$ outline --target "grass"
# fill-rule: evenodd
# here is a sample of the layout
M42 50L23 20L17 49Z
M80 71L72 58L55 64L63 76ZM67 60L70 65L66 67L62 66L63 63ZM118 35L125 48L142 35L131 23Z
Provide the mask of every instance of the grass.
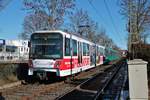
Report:
M18 81L17 76L17 72L16 72L18 65L16 64L0 64L0 86L2 86L2 85L14 82Z

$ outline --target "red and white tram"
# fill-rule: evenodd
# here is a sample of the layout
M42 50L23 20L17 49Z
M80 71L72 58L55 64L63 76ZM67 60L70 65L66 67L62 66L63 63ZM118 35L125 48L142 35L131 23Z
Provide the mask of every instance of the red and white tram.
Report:
M85 70L95 67L95 65L98 65L103 64L104 56L105 52L105 47L101 46L87 40L76 35L67 33L62 31L37 31L31 35L31 46L29 56L29 68L28 75L32 75L36 73L36 74L40 73L40 75L48 76L51 73L55 73L56 75L57 76L62 77L67 76L78 73Z

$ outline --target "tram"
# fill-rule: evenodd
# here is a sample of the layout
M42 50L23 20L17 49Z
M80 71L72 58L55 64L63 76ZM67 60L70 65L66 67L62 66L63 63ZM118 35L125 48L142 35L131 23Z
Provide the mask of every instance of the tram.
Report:
M29 66L28 75L36 75L43 78L48 77L50 77L51 74L55 72L56 76L63 77L78 73L85 70L95 67L96 65L100 65L104 63L105 55L105 47L94 43L89 41L88 40L74 34L67 33L59 30L54 30L56 31L38 31L34 32L31 36L30 43L29 62Z

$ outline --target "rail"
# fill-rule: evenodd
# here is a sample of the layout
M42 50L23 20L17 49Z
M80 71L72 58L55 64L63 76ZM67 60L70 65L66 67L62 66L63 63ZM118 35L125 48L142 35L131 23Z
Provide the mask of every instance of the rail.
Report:
M104 72L94 76L94 77L82 83L73 90L68 93L65 94L55 99L58 100L80 100L84 99L89 100L98 100L100 96L104 93L104 91L112 82L117 74L121 68L125 66L125 64L126 63L122 62L116 65L114 65L108 69ZM100 84L99 85L99 86L96 85Z
M117 69L106 83L103 87L103 88L99 90L94 98L94 100L99 100L102 94L103 96L105 89L109 87L112 82L115 78L119 71L120 71L122 64L120 65L119 65L118 69ZM118 96L117 94L116 98L119 98L115 100L119 100L121 91L120 89ZM124 83L125 82L127 82L125 80L127 79L125 78L121 87L123 87ZM125 63L123 63L123 67L124 65L125 67Z

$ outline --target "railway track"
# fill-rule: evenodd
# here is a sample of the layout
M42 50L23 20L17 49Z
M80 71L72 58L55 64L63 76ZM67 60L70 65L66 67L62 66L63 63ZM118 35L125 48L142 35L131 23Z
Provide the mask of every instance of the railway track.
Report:
M90 78L94 75L98 74L99 72L103 72L103 70L107 69L108 71L111 65L106 65L108 66L103 66L103 67L101 66L94 68L85 72L80 73L82 74L77 75L77 78L73 81L72 82L67 84L62 81L53 81L47 84L43 83L44 84L37 83L25 85L21 85L16 87L13 87L8 89L0 90L1 94L2 94L1 96L5 98L7 100L53 100L61 95L65 94L66 93L71 90L73 90L76 86L80 84L84 81Z
M126 70L125 72L127 66L126 62L121 62L120 64L114 65L103 72L98 74L92 78L83 83L78 86L73 90L68 93L65 94L57 98L56 100L96 100L109 99L118 100L117 97L119 98L120 92L122 88L122 86L124 82L126 74Z
M95 100L99 100L100 99L104 100L108 99L107 100L111 99L115 100L119 100L121 96L121 92L125 83L127 80L127 67L126 63L123 63L122 66L124 67L120 67L118 71L117 69L117 71L107 83L107 85L106 83L102 90L98 91L96 96L95 99Z

